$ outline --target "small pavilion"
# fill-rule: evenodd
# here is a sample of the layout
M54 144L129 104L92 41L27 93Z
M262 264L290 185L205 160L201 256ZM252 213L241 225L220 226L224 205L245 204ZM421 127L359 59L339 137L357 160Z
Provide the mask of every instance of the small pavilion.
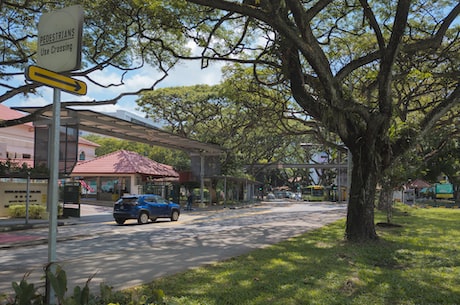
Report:
M157 186L164 186L168 185L172 182L177 182L179 178L179 173L174 170L172 166L162 164L141 155L137 153L125 150L119 150L97 158L79 163L74 168L71 175L74 179L79 180L84 188L83 191L88 197L94 197L98 200L114 201L125 193L133 194L137 194L145 192L147 186L153 183ZM164 189L159 191L163 193Z

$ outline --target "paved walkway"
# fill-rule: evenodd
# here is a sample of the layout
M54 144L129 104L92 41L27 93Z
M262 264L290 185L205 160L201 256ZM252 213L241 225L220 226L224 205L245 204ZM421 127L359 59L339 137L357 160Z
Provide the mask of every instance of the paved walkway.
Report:
M30 219L26 224L26 220L22 218L10 218L8 219L0 219L0 248L8 248L27 244L27 245L43 243L47 242L48 236L42 232L45 230L35 230L40 229L48 228L49 224L48 220L38 219ZM113 220L111 212L112 208L111 207L86 204L81 204L81 217L77 218L71 217L58 220L58 226L62 226L75 225L94 222L108 221Z

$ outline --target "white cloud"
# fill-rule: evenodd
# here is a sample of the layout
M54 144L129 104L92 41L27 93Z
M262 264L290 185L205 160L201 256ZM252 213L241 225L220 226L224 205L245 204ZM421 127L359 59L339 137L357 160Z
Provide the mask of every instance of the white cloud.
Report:
M204 84L213 85L218 84L221 80L221 69L223 65L222 63L217 64L217 63L212 64L205 69L201 69L201 61L190 61L185 63L181 63L172 70L169 76L158 86L161 87L184 86L189 86L199 84Z
M5 105L9 107L17 106L18 107L27 107L40 106L44 106L52 103L52 97L51 100L48 98L48 94L42 94L40 95L36 95L22 96L11 99L3 103ZM51 88L50 91L52 91Z

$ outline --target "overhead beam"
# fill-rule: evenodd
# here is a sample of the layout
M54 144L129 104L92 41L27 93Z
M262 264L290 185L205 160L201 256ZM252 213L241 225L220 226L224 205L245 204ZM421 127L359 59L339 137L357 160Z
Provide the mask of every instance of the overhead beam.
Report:
M246 167L267 168L274 169L295 168L302 168L311 169L309 168L318 169L331 169L338 168L342 169L344 168L348 168L348 164L344 163L340 164L331 163L327 164L285 164L279 163L281 164L275 163L277 164L263 164L247 165Z

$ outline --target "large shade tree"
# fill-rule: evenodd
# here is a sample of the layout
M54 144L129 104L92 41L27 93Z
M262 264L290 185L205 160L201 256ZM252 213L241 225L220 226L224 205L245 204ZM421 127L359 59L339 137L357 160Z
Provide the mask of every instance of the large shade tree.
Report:
M246 173L257 176L273 163L305 163L306 157L300 143L310 141L311 136L305 132L312 129L299 116L306 117L304 112L284 94L270 90L264 90L252 79L251 74L234 66L228 77L219 85L200 85L181 87L162 88L149 92L143 93L137 101L140 108L153 120L162 123L163 127L174 133L201 141L214 143L223 147L226 153L221 157L223 174L228 175L234 175L241 174L241 168L246 167Z
M418 138L427 134L437 121L459 101L460 92L459 83L459 23L460 3L456 1L378 1L356 0L347 1L257 0L232 1L226 0L186 0L202 7L202 18L183 19L184 27L202 48L203 66L214 60L221 60L245 62L254 66L254 74L262 85L283 84L287 86L296 102L314 118L339 137L352 153L353 159L352 179L347 218L346 234L347 240L372 240L378 238L374 224L374 205L377 183L394 161L417 142Z

